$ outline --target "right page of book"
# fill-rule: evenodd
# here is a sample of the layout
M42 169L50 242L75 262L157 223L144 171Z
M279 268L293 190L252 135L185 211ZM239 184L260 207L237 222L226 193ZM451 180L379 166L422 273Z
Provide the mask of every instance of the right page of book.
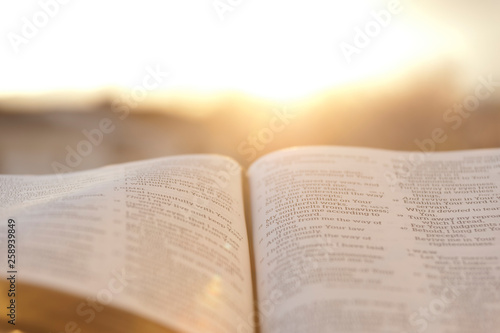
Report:
M500 149L433 153L388 151L374 149L339 147L308 147L275 152L260 159L248 170L251 198L259 313L262 333L290 332L382 332L386 333L441 332L500 332Z

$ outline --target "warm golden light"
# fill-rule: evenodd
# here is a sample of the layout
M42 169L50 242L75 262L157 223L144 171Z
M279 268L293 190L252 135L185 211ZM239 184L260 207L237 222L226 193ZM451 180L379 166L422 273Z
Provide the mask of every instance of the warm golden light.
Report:
M422 24L417 24L408 3L403 1L375 1L361 0L345 2L318 0L305 2L275 1L269 2L241 1L164 1L152 0L141 2L108 1L104 2L90 1L79 2L54 0L42 2L10 2L0 6L0 21L4 23L4 57L0 67L0 91L4 93L43 92L57 90L89 90L112 86L131 88L140 83L148 68L158 66L170 74L155 90L164 91L195 91L203 93L228 90L239 91L264 97L280 99L296 98L338 85L389 73L415 63L446 56L456 48L456 41L434 29L430 34ZM40 3L53 3L46 6Z

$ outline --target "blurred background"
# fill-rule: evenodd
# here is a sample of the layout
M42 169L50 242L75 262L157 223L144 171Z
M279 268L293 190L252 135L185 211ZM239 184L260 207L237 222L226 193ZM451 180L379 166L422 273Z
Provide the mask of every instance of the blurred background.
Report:
M0 3L1 54L0 71L0 173L33 174L69 172L115 163L177 154L214 153L232 156L245 167L261 155L282 148L298 145L342 145L425 151L500 147L500 29L498 25L500 2L492 0L477 1L425 0L376 1L360 0L344 1L168 0L119 1L25 0Z

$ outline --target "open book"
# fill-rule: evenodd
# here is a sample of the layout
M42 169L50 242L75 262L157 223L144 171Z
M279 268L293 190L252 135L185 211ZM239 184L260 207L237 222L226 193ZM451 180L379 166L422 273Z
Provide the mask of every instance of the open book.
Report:
M2 257L1 330L18 329L28 332L265 332L397 332L500 332L500 149L431 153L417 153L341 147L303 147L274 152L255 161L245 173L233 159L215 155L186 155L115 165L94 170L58 175L34 176L0 175L1 239Z

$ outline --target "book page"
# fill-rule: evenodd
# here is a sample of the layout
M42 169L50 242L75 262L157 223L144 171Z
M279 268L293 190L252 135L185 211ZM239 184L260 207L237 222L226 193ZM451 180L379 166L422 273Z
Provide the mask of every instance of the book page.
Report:
M195 155L159 159L112 166L85 172L45 176L0 176L1 222L1 248L7 248L8 227L15 230L15 260L10 267L5 267L7 260L2 260L2 274L13 275L16 283L27 283L81 296L84 301L66 311L77 315L68 323L72 332L87 331L93 322L107 315L106 308L112 306L127 310L181 332L234 332L253 310L253 299L248 244L242 197L241 169L235 161L221 156ZM15 328L38 323L26 323L26 315L19 315ZM68 329L64 326L50 328L55 332L64 332ZM40 305L32 304L33 310L40 311ZM28 313L29 306L23 304L24 314Z
M497 332L500 324L500 150L465 151L427 154L341 147L313 147L285 150L265 156L253 164L248 171L252 204L253 232L257 273L256 281L262 333L289 332L376 332L391 333L430 332Z

